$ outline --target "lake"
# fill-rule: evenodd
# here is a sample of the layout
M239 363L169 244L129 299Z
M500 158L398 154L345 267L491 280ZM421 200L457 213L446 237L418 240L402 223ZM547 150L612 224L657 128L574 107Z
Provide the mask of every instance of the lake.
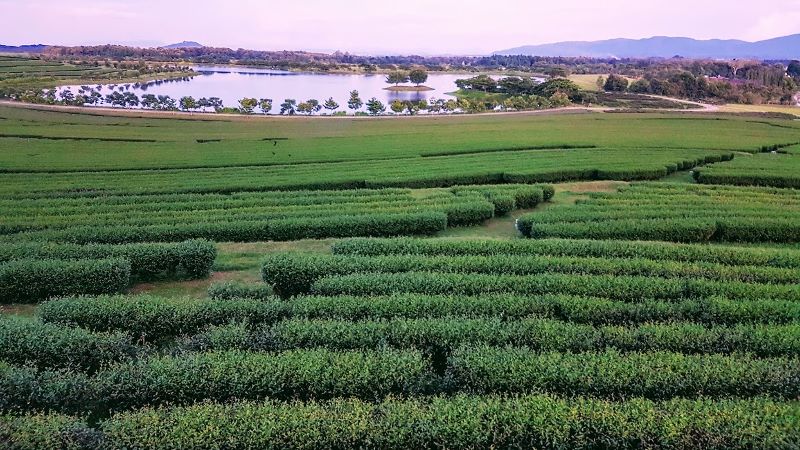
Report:
M203 97L219 97L227 107L237 107L239 98L249 97L273 99L272 113L277 114L284 99L295 99L298 103L310 99L317 99L322 103L331 96L341 105L339 111L349 111L346 106L350 91L357 89L363 102L375 96L387 105L394 100L450 99L455 97L446 94L457 89L455 81L460 78L467 78L472 75L431 73L425 85L435 90L422 92L395 92L386 90L385 74L325 74L281 71L255 68L223 66L193 66L198 75L191 78L134 84L104 85L100 91L103 97L114 90L133 92L140 97L144 94L167 95L176 100L184 96L191 96L197 99ZM80 86L65 86L59 89L69 88L76 94Z

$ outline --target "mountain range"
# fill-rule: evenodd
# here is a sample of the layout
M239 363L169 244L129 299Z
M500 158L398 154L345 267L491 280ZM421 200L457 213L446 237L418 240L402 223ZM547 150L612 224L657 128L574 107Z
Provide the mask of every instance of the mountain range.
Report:
M205 46L197 42L193 41L181 41L183 42L163 46L160 48L169 49L192 48L201 48Z
M29 44L31 45L12 46L4 45L0 45L0 53L40 53L45 50L49 46L42 44Z
M718 58L722 59L749 58L768 60L800 59L800 33L762 41L750 42L739 40L699 40L682 37L654 37L643 39L615 39L595 41L571 41L537 45L530 45L497 51L492 54L507 55L526 55L550 57L569 57L624 58L657 57L670 58L676 56L688 58Z

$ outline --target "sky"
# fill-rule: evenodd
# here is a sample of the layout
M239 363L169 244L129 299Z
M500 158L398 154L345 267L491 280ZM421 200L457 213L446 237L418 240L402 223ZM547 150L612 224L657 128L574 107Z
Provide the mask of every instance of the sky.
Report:
M290 0L45 0L0 0L0 44L13 45L40 43L56 45L92 45L110 43L143 46L158 46L188 40L211 46L265 50L347 51L362 54L480 55L511 47L571 40L595 40L621 37L682 36L704 39L711 38L757 40L800 33L800 0L763 0L756 2L741 0L539 0Z

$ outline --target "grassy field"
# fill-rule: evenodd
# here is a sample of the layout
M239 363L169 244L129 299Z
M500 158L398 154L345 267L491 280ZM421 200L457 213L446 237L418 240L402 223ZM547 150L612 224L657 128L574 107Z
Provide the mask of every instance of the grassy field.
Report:
M368 120L354 118L306 119L264 118L257 120L218 118L208 121L114 117L31 110L0 106L0 166L5 171L55 171L187 167L220 167L291 164L314 162L375 160L418 157L430 152L445 153L545 147L592 146L618 149L667 148L753 151L764 145L797 142L800 124L792 122L723 116L630 114L614 116L602 114L470 116Z
M52 61L29 57L11 56L0 56L0 92L9 93L20 93L34 90L55 88L59 86L80 85L92 85L100 83L129 83L152 80L156 75L151 73L143 73L136 69L130 69L110 67L88 63L84 64L76 64L54 60ZM169 72L165 71L157 74L158 78L165 79L189 76L186 72Z
M567 78L577 84L581 89L589 91L599 91L601 90L597 85L598 76L599 77L607 78L607 74L605 75L591 74L572 74ZM626 77L630 83L636 80L634 78Z
M800 107L796 106L780 105L754 105L732 104L727 104L720 107L720 111L724 112L741 113L763 112L766 113L778 113L791 114L800 117Z
M419 448L423 449L532 448L791 448L799 441L800 309L800 190L750 185L770 174L794 181L800 126L795 120L709 113L509 115L394 119L134 117L72 111L38 111L0 105L0 443L11 448Z

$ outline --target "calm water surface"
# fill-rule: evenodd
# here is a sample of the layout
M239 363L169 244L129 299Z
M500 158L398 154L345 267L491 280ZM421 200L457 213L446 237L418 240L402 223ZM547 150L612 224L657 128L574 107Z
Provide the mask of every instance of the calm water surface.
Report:
M139 84L102 85L101 93L105 96L114 90L135 92L140 98L143 94L168 95L177 100L184 96L191 96L197 99L203 97L220 97L226 107L237 107L239 99L246 97L265 98L273 99L272 113L278 113L283 100L289 98L297 100L297 103L310 99L317 99L322 103L331 96L341 105L338 111L349 111L346 106L350 91L357 89L363 102L374 96L386 104L394 100L450 99L455 97L446 94L456 90L455 80L470 77L463 74L441 74L431 73L425 85L435 90L424 92L395 92L384 90L388 85L383 74L368 75L302 73L253 68L222 66L195 66L196 76L192 78ZM73 93L77 93L79 86L69 86Z

